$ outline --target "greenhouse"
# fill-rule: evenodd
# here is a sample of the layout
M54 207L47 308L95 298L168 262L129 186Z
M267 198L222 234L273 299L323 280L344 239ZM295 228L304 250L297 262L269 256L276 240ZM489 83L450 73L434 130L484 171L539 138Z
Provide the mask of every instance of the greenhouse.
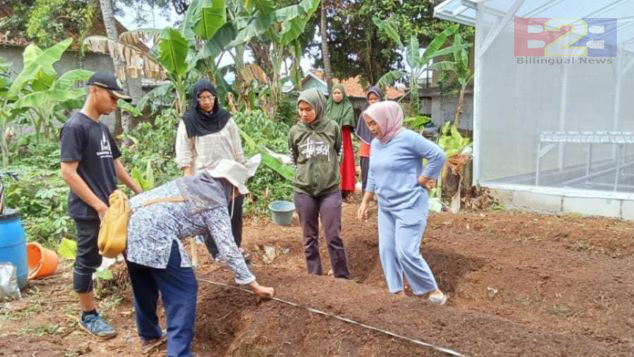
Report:
M554 0L493 0L489 1L447 0L435 7L435 17L476 27L475 55L474 144L474 182L505 192L515 205L559 212L577 212L633 219L634 213L634 61L634 2L627 0Z

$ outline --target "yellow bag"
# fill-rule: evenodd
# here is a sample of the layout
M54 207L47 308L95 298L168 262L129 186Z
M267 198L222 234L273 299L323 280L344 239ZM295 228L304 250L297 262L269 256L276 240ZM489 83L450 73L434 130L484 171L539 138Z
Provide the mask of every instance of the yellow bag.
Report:
M98 240L99 253L104 257L114 258L120 254L125 250L127 241L127 232L128 222L132 212L130 208L129 201L127 195L120 190L115 190L109 197L109 208L101 222Z
M125 250L127 243L127 231L128 223L132 213L127 195L120 190L116 189L109 197L109 208L101 222L98 240L99 253L103 256L110 258L114 258L120 254ZM143 207L159 203L171 202L176 203L186 201L181 195L175 197L161 198L149 200L144 203Z

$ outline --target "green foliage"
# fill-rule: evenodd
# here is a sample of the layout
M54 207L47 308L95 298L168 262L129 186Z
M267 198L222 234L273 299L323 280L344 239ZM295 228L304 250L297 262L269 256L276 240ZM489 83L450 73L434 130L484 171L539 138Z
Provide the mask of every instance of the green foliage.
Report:
M151 160L148 160L146 169L144 173L137 167L134 167L131 172L131 176L141 188L145 191L152 189L155 185L154 171L151 164Z
M57 251L58 255L64 259L68 259L71 260L75 258L76 257L77 247L77 243L75 240L71 240L66 238L63 238L57 249Z
M393 84L395 80L402 78L406 79L409 87L410 107L410 114L414 115L418 115L419 107L419 79L428 69L428 64L431 59L456 53L464 50L471 45L460 43L444 48L442 48L448 38L459 30L459 25L452 25L436 36L425 49L420 48L419 42L416 36L412 35L406 48L401 48L406 54L406 62L409 67L409 71L389 71L378 80L377 84L385 88ZM375 17L374 22L381 31L389 34L389 37L396 41L396 43L402 46L400 38L389 21L384 21Z
M60 176L59 170L42 169L36 166L26 166L19 162L18 166L11 166L8 171L17 176L17 180L4 177L3 181L6 186L5 193L5 206L20 210L22 222L24 226L27 240L41 243L52 248L57 246L61 239L74 235L74 226L71 219L67 214L67 200L68 188ZM56 160L59 166L59 155ZM45 166L53 166L50 162Z
M160 37L158 58L161 64L169 73L173 77L180 77L184 76L187 70L187 64L186 62L188 50L188 44L186 39L178 30L171 28L166 28L162 33Z
M454 24L433 17L433 11L434 5L432 1L372 0L339 0L327 2L328 32L328 40L331 50L331 62L334 76L340 78L346 78L360 75L370 83L375 83L385 71L402 69L402 57L398 50L401 46L391 39L389 34L378 30L373 24L372 18L387 19L398 33L399 38L409 42L410 36L415 36L422 47L426 47L435 36ZM472 41L474 36L474 28L469 26L461 26L459 31L468 42ZM310 51L316 67L322 66L323 61L319 51Z
M403 46L397 28L400 26L396 23L392 17L384 21L376 16L372 16L372 21L378 29L384 33L389 39L401 47Z
M238 31L235 39L227 47L236 48L249 44L256 58L256 62L263 66L268 76L268 86L259 93L270 99L267 113L272 119L277 112L277 108L282 101L282 84L283 80L281 76L283 63L290 57L294 61L292 77L298 82L298 62L301 57L302 47L300 39L305 32L312 16L319 7L320 0L301 0L299 3L285 7L282 1L279 8L265 12L259 10L262 6L251 5L243 10L241 18L236 21Z
M12 82L8 80L0 81L0 91L2 95L0 99L0 130L4 133L5 128L12 122L28 123L35 129L36 139L40 140L40 134L42 130L47 138L54 127L54 120L65 121L64 111L80 107L85 95L85 89L79 89L74 87L75 82L87 80L93 72L79 69L69 71L58 77L54 66L73 42L69 38L46 49L42 49L34 44L27 46L23 53L23 69ZM0 146L2 150L4 166L8 165L8 144L2 134L0 141Z
M139 117L143 115L143 113L138 108L134 106L130 103L124 100L120 99L117 102L117 107L122 111L127 112L133 116L134 117Z
M447 158L460 154L464 148L470 144L470 139L462 136L456 127L452 122L446 122L443 126L441 130L441 135L439 139L438 145L445 151Z
M415 130L419 130L423 128L429 123L432 121L431 117L422 115L417 115L419 116L405 118L404 122L403 123L409 128Z
M263 215L268 214L268 204L272 201L280 199L287 200L291 198L293 190L291 182L288 178L288 172L291 168L283 165L278 161L269 155L263 155L263 164L259 167L255 176L250 179L248 185L252 193L246 201L245 211L249 214ZM263 148L267 148L277 153L288 153L287 135L290 128L285 122L270 120L262 111L247 111L235 114L234 119L240 128L245 139L243 143L245 154L249 157L263 152L269 153ZM286 175L280 172L287 171Z
M226 22L226 5L224 0L202 0L202 5L199 9L196 23L194 25L194 31L202 40L211 40L215 34Z
M122 148L122 155L121 159L125 166L139 183L148 187L157 186L182 175L174 161L175 155L175 149L176 131L180 117L174 109L167 109L155 117L153 121L140 123L131 133L124 133L121 139L133 143Z
M242 131L248 134L256 143L264 145L275 152L282 153L288 152L288 145L287 138L290 127L288 124L282 122L270 120L262 111L258 110L235 113L233 117L236 122ZM245 145L245 150L250 156L258 153L257 148L249 145Z
M35 137L32 135L21 138L15 145L14 150L16 158L12 166L0 170L0 174L6 187L5 196L5 205L19 210L28 240L38 242L54 249L63 238L73 237L75 233L74 225L71 218L67 214L67 201L68 189L59 172L60 165L59 160L60 154L59 143L55 141L47 141L36 144ZM16 180L7 175L1 175L9 172Z
M79 35L79 42L91 30L98 0L12 0L3 2L3 6L10 7L10 15L0 19L0 31L9 33L8 37L22 37L34 41L39 45L48 46L71 35Z
M290 127L297 121L298 115L297 109L295 101L296 98L287 96L283 96L280 104L277 109L277 113L274 120L283 122Z
M455 95L462 91L464 91L471 82L473 78L473 73L470 68L468 51L464 49L454 53L453 57L453 61L449 61L437 63L434 64L434 69L438 70L438 85L441 91L441 93ZM460 34L454 34L454 45L461 45L465 42Z
M24 68L15 79L9 90L9 97L16 97L18 93L30 83L35 82L33 85L41 85L45 82L52 82L51 77L56 77L56 71L53 65L60 60L64 52L68 49L73 40L69 38L47 49L43 50L36 45L32 44L26 47L23 54L24 62Z
M109 281L113 279L113 275L110 269L109 270L108 268L99 270L95 273L95 277L98 279L102 280Z

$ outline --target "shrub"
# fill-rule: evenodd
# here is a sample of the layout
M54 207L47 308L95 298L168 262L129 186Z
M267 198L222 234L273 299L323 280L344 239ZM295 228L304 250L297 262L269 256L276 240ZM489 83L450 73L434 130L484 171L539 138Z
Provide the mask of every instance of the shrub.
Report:
M247 183L252 194L245 200L245 215L261 215L268 214L268 205L271 201L280 199L287 200L292 196L293 189L290 181L289 181L272 169L262 164L259 168L255 176ZM234 115L234 119L241 130L251 137L256 144L261 145L277 153L288 154L288 148L287 136L290 128L288 124L282 121L272 121L261 111L257 110L238 113ZM243 141L243 144L246 156L250 157L259 153L258 148Z
M75 236L74 225L71 218L67 215L67 202L68 188L61 177L59 170L42 169L36 166L11 166L5 173L11 173L11 175L3 175L3 181L6 186L5 191L5 207L19 209L21 216L21 220L24 226L27 240L41 243L49 247L56 247L63 238Z
M129 172L136 170L145 172L149 161L153 171L153 175L156 180L154 185L158 186L182 175L174 160L175 156L175 144L177 128L180 118L174 109L167 109L155 117L153 121L143 122L136 126L131 133L125 133L121 136L123 141L130 144L122 146L122 155L121 159L124 165Z

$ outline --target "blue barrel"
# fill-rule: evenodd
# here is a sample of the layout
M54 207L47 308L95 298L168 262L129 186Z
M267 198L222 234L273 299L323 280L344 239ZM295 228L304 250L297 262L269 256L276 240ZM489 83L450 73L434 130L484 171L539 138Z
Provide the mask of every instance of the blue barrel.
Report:
M21 290L27 282L28 271L26 253L26 243L24 231L21 223L19 214L17 210L10 209L6 209L0 216L0 263L9 262L17 267L17 275L18 285Z

